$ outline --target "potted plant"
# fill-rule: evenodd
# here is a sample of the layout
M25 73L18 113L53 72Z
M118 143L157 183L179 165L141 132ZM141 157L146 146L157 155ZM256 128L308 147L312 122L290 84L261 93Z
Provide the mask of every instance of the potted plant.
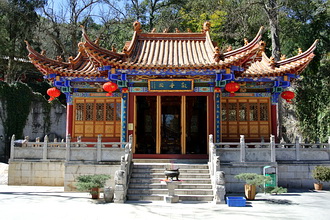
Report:
M312 172L312 177L317 181L314 185L315 190L322 190L323 188L323 184L320 182L329 182L330 180L330 167L320 166L316 166Z
M244 187L245 187L245 193L246 199L250 200L254 200L257 193L257 191L256 187L263 187L265 183L272 181L270 176L264 176L259 174L253 173L242 173L237 175L234 177L240 180L244 180L246 183Z
M93 175L82 175L77 177L77 181L76 186L77 190L82 191L88 191L92 195L92 199L98 199L100 194L100 188L103 188L105 184L105 183L110 177L109 175L99 174L95 174Z

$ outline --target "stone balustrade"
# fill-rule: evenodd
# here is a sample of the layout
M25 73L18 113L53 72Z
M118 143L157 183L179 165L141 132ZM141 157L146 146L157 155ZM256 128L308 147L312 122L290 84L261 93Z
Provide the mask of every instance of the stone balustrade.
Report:
M220 157L220 162L271 162L273 163L279 161L330 161L330 136L328 143L316 143L312 144L308 143L301 143L300 138L296 138L296 143L275 143L274 135L270 137L270 142L246 143L244 139L244 135L241 135L240 142L233 142L213 143L216 155Z
M82 141L71 142L71 138L68 134L66 141L57 142L57 140L50 142L47 136L44 137L44 141L42 142L37 138L36 142L29 142L27 137L23 140L15 141L15 136L13 135L11 142L11 160L38 160L67 161L82 161L91 162L114 161L120 162L121 157L125 155L125 146L130 142L102 142L101 136L98 136L97 142L80 142Z

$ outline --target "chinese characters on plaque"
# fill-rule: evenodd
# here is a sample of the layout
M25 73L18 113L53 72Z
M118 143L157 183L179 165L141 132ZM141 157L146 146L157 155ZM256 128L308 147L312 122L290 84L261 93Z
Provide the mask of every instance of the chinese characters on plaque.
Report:
M192 92L194 88L193 84L195 80L191 79L151 79L153 80L148 80L148 88L150 92Z

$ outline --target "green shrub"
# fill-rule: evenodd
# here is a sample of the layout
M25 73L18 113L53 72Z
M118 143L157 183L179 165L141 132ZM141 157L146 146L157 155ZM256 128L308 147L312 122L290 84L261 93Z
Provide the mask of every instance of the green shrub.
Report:
M78 176L76 186L77 190L82 191L91 191L92 188L103 188L107 180L111 178L110 177L109 175L100 174L97 174L93 175L86 175Z
M271 177L269 176L264 176L259 174L253 173L242 173L237 175L234 177L240 180L244 180L246 183L247 184L251 185L262 186L266 183L271 182Z
M320 166L316 166L312 172L312 177L316 180L317 180L318 183L325 182L329 182L330 180L330 167Z

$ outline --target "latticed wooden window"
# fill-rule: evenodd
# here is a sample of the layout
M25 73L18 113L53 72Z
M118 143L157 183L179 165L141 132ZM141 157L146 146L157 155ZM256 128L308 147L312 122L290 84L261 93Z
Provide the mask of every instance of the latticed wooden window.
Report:
M84 119L84 103L77 103L76 106L76 121L83 121Z
M239 135L245 135L246 138L253 138L257 139L263 137L266 139L269 137L270 133L270 100L269 98L257 98L223 97L221 101L221 108L222 122L221 131L223 140L237 140L239 137Z
M121 98L74 98L74 112L73 133L73 137L81 136L84 137L97 137L100 133L104 137L120 137L121 131Z

